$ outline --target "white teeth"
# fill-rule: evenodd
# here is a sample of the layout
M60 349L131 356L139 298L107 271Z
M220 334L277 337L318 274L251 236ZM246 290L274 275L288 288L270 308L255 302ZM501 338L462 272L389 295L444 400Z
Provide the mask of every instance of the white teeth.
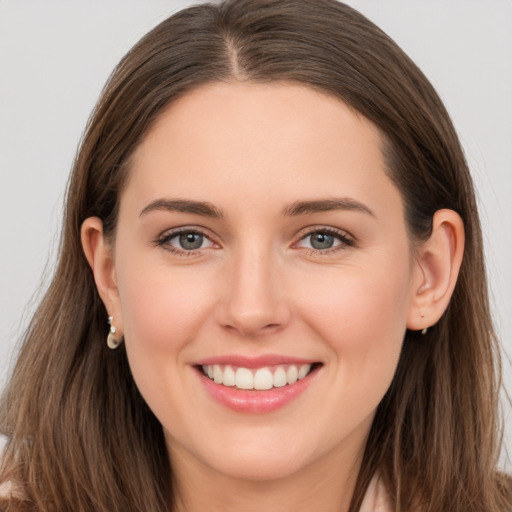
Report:
M257 370L254 376L254 389L261 390L267 390L273 388L273 377L271 372L269 368L262 368Z
M302 365L298 371L298 378L299 380L304 378L309 372L311 368L311 365L307 364L306 365Z
M292 384L296 382L298 379L298 370L296 366L294 365L290 365L286 374L287 382L288 384Z
M223 373L221 367L218 365L214 365L213 368L213 380L218 384L222 384L223 382Z
M202 365L203 374L208 377L216 383L245 390L267 390L293 384L302 379L311 371L312 364L305 364L299 367L295 365L288 365L286 371L284 366L272 367L265 367L254 370L241 367L236 368L236 371L229 365L224 366L216 364L217 365Z
M287 383L286 373L282 367L278 367L273 376L273 383L274 387L282 387L286 385Z
M235 373L231 366L226 366L223 376L223 384L226 386L235 386L236 382Z
M248 390L253 389L253 382L254 380L252 372L248 369L244 368L238 368L235 375L235 383L236 387L240 389L244 389Z

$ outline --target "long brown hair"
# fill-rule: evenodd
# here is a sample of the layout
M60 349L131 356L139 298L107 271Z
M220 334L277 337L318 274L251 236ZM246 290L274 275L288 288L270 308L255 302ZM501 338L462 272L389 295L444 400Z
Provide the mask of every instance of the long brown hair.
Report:
M80 226L89 215L102 218L107 235L115 233L120 193L129 171L130 156L163 109L173 100L206 82L239 80L258 82L291 81L324 91L340 99L372 121L381 130L389 175L402 194L411 240L428 238L434 211L446 207L459 213L465 225L466 250L455 292L444 317L423 336L407 331L395 379L377 410L350 510L356 512L372 475L380 472L397 511L407 511L419 503L427 511L511 511L510 481L495 470L499 449L497 395L500 384L498 346L490 317L481 234L472 183L461 147L445 108L427 79L389 37L354 9L333 0L229 0L216 5L207 4L182 10L155 27L127 54L113 72L90 119L70 179L59 262L53 280L28 329L9 385L0 404L0 429L7 437L0 478L18 485L24 493L15 510L95 512L168 511L173 502L172 473L160 424L142 399L132 379L124 348L111 353L106 346L106 315L80 244Z

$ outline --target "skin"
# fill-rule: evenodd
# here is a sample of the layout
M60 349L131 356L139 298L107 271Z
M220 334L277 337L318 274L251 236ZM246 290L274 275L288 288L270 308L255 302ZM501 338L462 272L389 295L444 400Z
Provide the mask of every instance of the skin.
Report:
M267 85L233 82L204 85L170 105L136 150L122 198L115 241L104 240L100 219L87 219L82 230L83 245L105 305L125 343L133 376L143 396L163 426L173 467L178 510L258 510L283 511L316 509L324 512L348 510L365 443L377 405L389 387L396 368L406 328L419 330L436 322L448 304L463 254L463 229L459 216L448 210L437 211L431 238L419 247L408 238L401 195L386 173L378 129L339 100L298 85L284 83ZM322 364L304 393L282 408L267 414L238 413L216 402L204 390L194 365L200 359L233 354L253 357L268 353L299 357ZM223 217L147 207L161 199L209 202ZM285 214L298 201L321 201L349 198L348 208ZM202 249L186 252L169 233L181 227L205 234ZM334 235L332 248L313 249L310 234L327 230Z

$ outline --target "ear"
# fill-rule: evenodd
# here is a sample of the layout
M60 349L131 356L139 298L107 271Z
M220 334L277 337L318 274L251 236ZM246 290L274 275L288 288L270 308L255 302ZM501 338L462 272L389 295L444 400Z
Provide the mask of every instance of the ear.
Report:
M98 292L107 310L109 316L114 316L113 324L116 326L116 331L122 335L122 317L118 290L117 286L113 253L111 245L105 238L103 231L103 222L97 217L89 217L83 223L81 229L81 240L83 249L87 260L92 270Z
M432 326L439 320L449 304L456 283L464 252L464 228L462 220L458 214L452 210L444 209L436 212L433 217L432 231L430 237L415 250L417 251L413 278L412 298L407 321L407 327L412 330L420 330Z

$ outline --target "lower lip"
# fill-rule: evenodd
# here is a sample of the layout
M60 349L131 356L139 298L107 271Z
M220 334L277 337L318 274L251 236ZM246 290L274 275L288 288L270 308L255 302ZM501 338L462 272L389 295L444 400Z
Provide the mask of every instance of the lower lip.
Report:
M199 370L197 372L200 379L207 392L218 402L227 407L237 412L261 414L273 412L283 407L297 398L306 390L318 372L319 368L315 368L307 376L293 384L267 390L241 390L235 387L231 387L218 384L207 377Z

